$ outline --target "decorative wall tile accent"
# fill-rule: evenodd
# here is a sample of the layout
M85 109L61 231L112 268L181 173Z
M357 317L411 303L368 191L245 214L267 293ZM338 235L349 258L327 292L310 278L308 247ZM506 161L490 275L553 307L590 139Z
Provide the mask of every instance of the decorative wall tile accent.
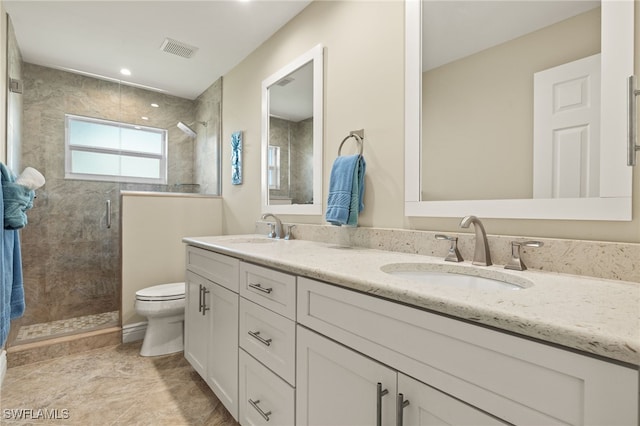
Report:
M242 143L242 131L237 131L231 134L231 145L232 153L231 157L232 175L232 185L238 185L242 184L242 152L243 148Z

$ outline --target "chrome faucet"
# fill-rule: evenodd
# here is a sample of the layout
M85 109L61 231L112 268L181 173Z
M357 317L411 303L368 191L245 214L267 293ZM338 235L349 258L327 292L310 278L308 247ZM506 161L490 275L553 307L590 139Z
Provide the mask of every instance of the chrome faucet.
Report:
M470 215L464 217L460 223L460 228L468 228L473 222L475 233L475 249L472 263L475 265L490 266L492 264L488 242L486 235L486 233L481 221L476 216Z
M278 217L271 213L266 213L261 216L262 221L269 217L272 217L275 221L275 238L278 239L282 237L282 223L280 219Z

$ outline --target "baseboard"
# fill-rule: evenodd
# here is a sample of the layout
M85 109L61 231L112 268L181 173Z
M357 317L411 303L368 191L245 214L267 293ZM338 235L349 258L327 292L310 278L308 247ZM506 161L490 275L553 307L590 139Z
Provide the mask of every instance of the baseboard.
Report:
M7 367L7 360L6 351L3 349L0 353L0 390L6 373Z
M147 327L147 322L141 322L127 325L123 325L122 330L122 343L128 343L144 339Z

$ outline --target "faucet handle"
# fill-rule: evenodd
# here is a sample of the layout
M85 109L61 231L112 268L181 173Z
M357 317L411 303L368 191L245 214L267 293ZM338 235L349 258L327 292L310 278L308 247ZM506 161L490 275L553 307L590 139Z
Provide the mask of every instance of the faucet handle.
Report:
M541 247L545 244L540 241L511 241L511 258L509 262L504 268L507 269L522 271L526 270L527 268L523 261L521 257L520 249L522 246L529 247Z
M275 238L276 234L275 229L275 224L270 222L271 223L268 223L270 231L267 235L268 238Z
M464 260L459 251L457 247L457 243L458 239L457 237L451 237L446 235L440 234L436 234L434 239L441 240L447 240L451 242L450 246L449 251L446 257L445 256L445 261L457 262L461 262Z
M284 238L285 240L289 240L293 239L293 235L291 233L292 229L297 225L293 224L286 224L286 233Z

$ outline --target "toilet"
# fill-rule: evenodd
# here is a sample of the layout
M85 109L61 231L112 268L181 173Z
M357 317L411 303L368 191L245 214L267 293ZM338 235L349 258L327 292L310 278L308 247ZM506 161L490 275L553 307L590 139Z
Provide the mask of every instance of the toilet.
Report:
M158 356L182 351L184 347L183 338L184 330L185 292L185 282L163 284L145 288L136 292L135 309L137 314L147 317L148 323L140 353L141 356Z

